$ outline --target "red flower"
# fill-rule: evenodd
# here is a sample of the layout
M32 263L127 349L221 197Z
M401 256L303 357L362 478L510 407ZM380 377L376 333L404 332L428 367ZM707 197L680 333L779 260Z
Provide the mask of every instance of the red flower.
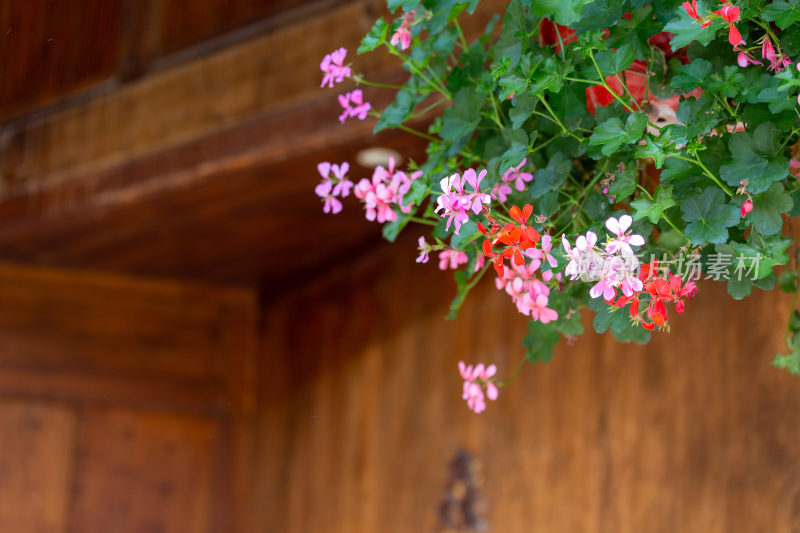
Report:
M567 27L556 24L545 17L540 26L540 38L545 45L554 46L557 54L561 54L561 41L565 44L576 41L577 39L576 31ZM561 38L559 42L559 35Z
M701 19L697 11L697 0L692 0L691 5L688 1L684 1L682 5L690 17L696 19Z
M749 197L744 203L741 208L741 212L742 218L745 218L747 214L751 212L753 209L753 203L752 201Z
M644 100L647 83L647 66L645 62L640 60L635 60L632 66L623 73L625 84L633 96L638 105ZM598 107L603 107L611 104L614 100L613 96L603 85L597 85L586 88L587 111L594 116ZM605 79L607 85L618 95L622 96L625 92L624 88L616 76L610 76Z
M741 34L735 25L731 24L729 31L729 41L731 45L736 46L742 43L742 38Z
M531 227L527 226L527 222L532 212L532 205L526 204L521 211L516 205L509 210L509 214L519 225L509 222L500 230L498 224L493 220L492 232L487 232L485 227L479 223L479 228L483 234L494 238L484 240L482 247L485 257L494 258L493 265L498 275L503 278L504 272L504 258L512 259L518 267L525 263L524 251L535 247L540 237L538 231ZM507 246L502 251L495 253L494 248L499 242Z
M729 23L734 23L739 19L740 13L740 8L730 5L726 5L721 9L713 13L721 15L724 20Z

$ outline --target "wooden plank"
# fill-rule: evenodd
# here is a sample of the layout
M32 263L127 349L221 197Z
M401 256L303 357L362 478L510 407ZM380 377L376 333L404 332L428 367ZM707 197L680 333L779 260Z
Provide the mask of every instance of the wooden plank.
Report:
M0 404L0 530L38 533L67 533L70 493L72 487L73 465L76 429L76 416L73 410L63 406L3 400Z
M252 367L254 361L256 307L255 294L240 290L215 288L189 283L162 282L94 273L81 273L0 265L0 393L29 394L83 401L112 401L157 405L178 405L185 409L253 409Z
M46 0L4 1L0 7L0 63L3 67L3 82L0 86L0 120L25 112L36 106L41 106L91 84L114 76L117 65L122 0L83 0L79 2L54 2Z
M109 409L87 409L82 413L76 493L71 530L89 533L158 531L164 533L205 532L222 531L211 527L211 522L218 513L235 511L221 508L215 504L217 494L214 483L215 454L220 428L214 419Z
M107 94L53 113L47 117L21 121L3 128L4 143L0 150L0 173L9 187L6 196L36 190L115 166L150 153L179 145L229 127L244 119L299 104L321 95L319 69L298 69L298 65L317 65L323 55L336 46L354 47L369 27L364 1L350 3L323 16L275 30L242 44L150 76ZM358 68L376 75L387 71L386 55L375 54L368 58L352 58ZM308 40L307 35L324 35L325 39ZM388 61L388 69L397 69L396 61Z
M769 365L775 352L782 350L783 324L773 320L789 311L790 298L777 292L757 293L745 302L731 302L722 284L704 282L683 316L673 315L672 334L659 334L646 346L620 345L610 337L587 333L572 346L560 346L551 364L530 367L480 416L469 412L461 399L457 360L497 362L502 380L512 373L523 353L519 344L527 326L507 297L490 282L479 285L469 297L461 316L452 324L441 319L453 286L433 265L404 265L413 254L413 240L401 241L395 255L385 252L275 304L266 316L264 391L257 435L255 473L261 484L254 496L269 503L266 515L250 512L253 532L274 520L282 531L337 532L432 530L437 527L437 509L447 477L446 465L460 446L473 450L482 467L490 528L499 531L664 532L795 531L800 525L797 509L800 423L798 379ZM718 332L712 343L706 332Z

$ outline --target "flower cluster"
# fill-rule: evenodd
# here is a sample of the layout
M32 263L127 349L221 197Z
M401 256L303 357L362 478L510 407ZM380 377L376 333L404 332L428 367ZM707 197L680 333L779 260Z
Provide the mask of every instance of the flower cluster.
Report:
M508 195L512 193L511 183L515 189L520 192L525 191L527 187L527 183L533 179L533 175L528 172L524 172L521 170L525 165L528 159L524 158L519 164L511 167L505 171L499 182L495 184L490 193L491 198L506 203Z
M364 120L371 108L371 103L363 101L363 95L361 90L359 89L338 96L339 103L343 108L344 112L340 115L339 120L343 124L348 117L356 117L360 120Z
M478 175L474 169L468 169L461 175L457 173L442 179L440 183L442 194L438 197L435 212L440 214L441 218L447 218L446 229L450 228L451 221L454 225L454 232L457 236L462 225L469 220L469 211L476 215L481 213L484 205L490 203L491 199L489 194L482 192L480 184L487 172L484 168ZM471 193L467 189L467 184L472 189Z
M505 269L503 275L496 278L495 282L498 289L504 289L511 297L519 312L545 324L558 319L558 312L547 307L551 290L545 282L553 279L553 270L548 270L541 273L541 280L535 275L543 263L538 259L532 259L527 263L520 265L512 264L511 268ZM561 276L560 272L557 276Z
M326 85L331 88L337 83L343 82L345 78L351 76L351 68L343 64L348 51L344 48L340 48L335 51L325 56L320 64L320 68L324 75L320 87L325 87Z
M642 265L639 277L640 289L632 294L622 296L610 302L620 308L630 303L629 313L634 323L640 324L645 330L651 330L656 326L669 329L666 304L673 303L677 312L683 314L685 306L685 300L693 298L698 290L693 280L683 284L680 277L667 271L664 275L660 275L657 261ZM648 305L645 311L640 312L640 300L645 300Z
M390 222L397 220L396 206L403 213L410 213L414 203L404 203L404 195L408 193L413 182L423 174L420 170L410 174L395 169L395 159L390 156L388 168L381 166L376 167L370 180L366 178L362 178L355 187L354 192L355 196L364 202L367 220L373 221L377 220L379 223Z
M486 408L486 397L493 401L497 399L498 395L498 389L496 385L492 380L497 370L495 365L486 366L482 363L467 366L462 360L458 363L460 375L464 381L462 397L466 401L469 408L476 413L482 413Z
M691 5L687 0L681 5L691 18L695 19L701 23L701 27L705 28L711 24L715 15L720 16L729 28L729 33L728 38L731 45L736 46L743 44L742 37L740 32L734 23L739 20L740 10L738 7L734 6L727 0L723 1L723 7L712 14L707 16L700 16L697 9L697 0L692 0Z
M406 13L403 18L401 24L393 35L390 41L392 46L399 46L399 50L405 50L410 47L411 39L411 35L410 28L413 23L417 10L415 9Z
M509 211L509 215L512 220L501 227L498 222L488 217L492 223L489 230L480 222L479 229L488 238L483 241L482 248L485 257L493 259L493 265L499 277L504 277L504 259L509 258L517 266L522 266L525 262L525 257L534 258L540 257L543 252L535 250L536 243L540 240L540 234L536 229L529 225L528 221L532 213L532 208L531 204L526 204L521 211L518 206L513 206ZM494 246L501 246L503 250L495 250Z
M338 165L327 162L320 162L317 167L322 179L315 189L315 193L324 201L323 209L324 213L338 214L342 209L341 201L336 197L344 198L348 196L353 185L352 181L348 179L347 174L349 170L349 163L345 162Z
M596 11L579 2L531 6L528 0L508 0L500 27L481 36L463 30L458 20L472 9L441 7L447 3L409 1L389 3L397 16L391 21L379 20L361 43L359 53L383 47L403 64L409 78L400 87L373 82L351 73L342 48L322 61L323 86L331 87L349 76L355 83L398 91L395 99L383 112L375 111L358 88L341 95L342 121L380 116L375 129L396 128L427 141L427 159L404 173L392 161L353 185L343 164L320 169L324 181L316 188L326 212L336 213L350 190L364 203L367 219L387 224L383 233L391 241L407 224L422 223L432 231L419 238L418 263L426 263L435 252L439 269L455 271L458 291L449 311L453 318L472 288L487 274L529 321L525 361L548 361L560 336L570 340L581 331L580 311L585 305L601 315L591 323L599 334L609 330L622 341L647 342L653 330L669 331L668 309L681 313L698 288L680 266L688 260L697 273L725 273L748 258L760 258L747 279L729 280L728 291L734 298L746 298L754 288L777 285L788 292L800 292L800 273L775 273L774 267L791 263L785 221L800 212L800 113L794 104L800 90L800 75L790 59L800 48L792 34L800 30L800 17L786 1L688 0L681 5L623 0L596 25ZM479 413L496 394L494 367L461 365L465 401ZM800 375L800 322L790 322L791 360L782 364ZM715 265L711 258L726 254L729 265ZM644 264L643 253L664 258Z
M577 238L575 247L571 247L565 236L562 236L562 243L569 260L564 273L573 280L579 279L589 282L596 282L589 292L592 298L602 297L606 300L612 300L616 295L616 289L620 289L624 295L631 296L642 289L642 284L636 274L639 268L639 262L631 247L644 245L645 241L641 235L631 234L627 231L632 223L632 217L624 215L618 219L611 217L606 222L606 228L615 235L604 244L603 249L596 246L597 236L592 230Z

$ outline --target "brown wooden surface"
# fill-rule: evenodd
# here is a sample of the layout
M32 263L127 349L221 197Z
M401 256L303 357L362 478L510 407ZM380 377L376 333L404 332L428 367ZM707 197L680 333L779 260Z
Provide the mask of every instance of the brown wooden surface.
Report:
M266 318L262 408L258 427L255 501L251 515L256 531L270 524L282 532L436 531L436 511L447 479L446 466L459 446L473 450L483 467L490 531L605 532L791 532L800 527L798 467L800 428L798 379L769 365L774 353L782 349L783 318L790 302L778 293L758 293L745 302L731 302L722 285L705 282L683 317L674 317L673 333L657 335L648 346L618 345L611 337L586 334L572 347L560 345L552 363L528 368L481 416L469 412L462 399L456 361L497 363L504 380L519 361L526 322L506 296L489 283L478 286L455 323L443 321L446 301L453 291L449 276L428 265L413 265L413 241L408 239L402 250L373 261L372 268L353 269L328 284L320 284L272 309Z
M252 447L252 418L256 405L257 302L254 293L181 282L149 281L106 274L1 266L0 274L0 531L31 533L144 533L239 533L250 480L248 465Z
M378 229L354 222L357 203L351 202L345 215L325 217L313 190L318 178L315 167L320 160L351 160L359 149L378 144L395 148L405 156L424 160L424 144L408 133L371 137L374 120L337 122L340 107L334 95L354 87L348 83L333 89L319 89L321 57L338 46L348 46L354 67L374 80L396 83L406 79L398 60L384 53L357 56L354 51L378 13L375 0L325 1L302 6L308 16L287 17L302 7L287 8L273 27L235 44L170 65L107 92L4 125L0 155L0 260L197 279L230 284L282 286L295 283L291 272L302 278L373 243ZM150 29L145 12L159 11L157 0L149 0L137 8L125 7L137 15L126 18L125 36ZM466 34L476 34L501 2L496 0L481 3L483 12L465 21ZM323 227L313 248L292 236L297 227ZM389 104L393 92L366 88L366 96L377 109ZM142 66L141 52L126 41L124 54L134 72ZM366 169L354 169L355 180L368 175ZM258 12L263 4L244 2Z
M76 412L65 406L5 399L0 402L0 527L5 531L15 531L35 533L60 533L68 531L69 508L74 470L73 461L76 430Z
M74 531L158 531L166 533L196 532L201 533L213 531L211 518L219 512L214 497L214 449L220 432L213 420L170 415L132 413L120 410L103 409L84 412L82 422L84 430L80 434L77 483L75 488Z

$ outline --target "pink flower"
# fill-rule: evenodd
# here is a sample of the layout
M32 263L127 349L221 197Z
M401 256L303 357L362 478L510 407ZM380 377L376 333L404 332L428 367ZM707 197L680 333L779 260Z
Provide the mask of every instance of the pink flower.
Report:
M324 56L320 68L324 75L321 85L323 88L326 84L331 88L334 86L334 82L341 83L345 77L349 77L351 73L350 67L343 64L347 51L344 47Z
M410 27L414 19L416 12L416 8L404 15L401 25L392 36L390 41L393 46L399 45L400 50L405 50L409 48L411 38Z
M524 191L526 187L526 183L531 181L533 178L532 174L525 172L520 172L520 169L526 164L526 157L515 167L511 167L507 170L505 172L501 178L503 182L515 182L515 188L519 191Z
M315 188L315 193L324 200L323 212L337 214L342 210L342 204L335 196L346 197L353 185L346 175L349 169L349 163L344 162L339 165L326 162L321 162L316 166L322 178L322 182ZM333 171L333 177L330 175Z
M315 192L320 198L324 199L324 205L323 209L324 213L338 214L342 209L342 205L340 201L331 194L333 183L329 180L324 180L315 188Z
M749 197L744 203L741 208L741 212L742 218L745 218L747 214L751 212L753 209L753 203L752 201Z
M493 401L497 399L498 395L498 389L496 385L492 380L497 370L495 365L489 365L487 368L482 362L474 367L471 365L467 366L463 361L459 361L458 366L460 375L464 381L463 386L462 398L467 401L468 406L474 413L480 413L486 409L486 404L485 397ZM482 385L486 388L485 396Z
M766 59L772 63L774 63L775 59L775 53L773 45L768 37L765 36L762 42L762 58Z
M446 270L449 268L454 270L458 268L459 265L464 264L468 262L468 258L465 252L449 249L444 249L439 254L439 270Z
M422 175L421 170L410 175L400 171L395 171L395 160L390 157L388 170L381 166L376 167L371 180L364 178L355 186L354 193L357 198L364 201L366 212L366 218L371 221L376 220L380 223L388 221L394 221L398 218L393 206L398 205L403 213L409 213L414 204L403 205L403 195L411 188L411 183Z
M533 320L538 320L545 324L558 319L558 314L555 310L547 308L548 300L548 296L543 294L533 295L530 293L526 293L522 298L522 306L525 310L521 310L522 314L530 315Z
M501 181L495 184L490 194L492 198L504 203L507 201L508 195L513 192L512 188L506 183Z
M606 278L603 278L594 285L590 290L590 297L595 298L602 296L606 300L613 300L616 295L615 287L612 281Z
M632 217L629 215L624 215L617 219L611 216L606 222L606 228L617 236L606 244L605 248L607 252L613 254L618 250L622 250L632 255L634 255L630 246L641 246L645 244L644 237L635 234L631 235L626 233L632 222Z
M331 165L331 170L338 181L337 182L333 189L333 194L338 195L343 198L349 196L350 190L354 185L352 181L350 181L346 175L349 170L349 163L344 162L340 165L335 164Z
M547 261L551 268L555 268L558 264L556 259L551 255L552 245L552 238L549 234L542 235L541 245L541 249L534 248L530 250L529 256L535 258L540 259L543 261Z
M741 34L735 25L731 24L729 30L729 41L731 45L736 46L743 42Z
M338 96L339 102L344 109L343 113L339 116L339 121L343 124L348 117L356 117L360 120L364 120L371 108L371 103L363 101L363 92L359 89L354 90L354 91Z
M469 169L461 176L457 173L442 179L440 183L442 192L437 201L436 213L442 211L440 216L447 219L446 229L448 230L452 221L455 227L455 235L459 232L461 225L469 220L468 210L476 214L480 213L484 204L490 203L491 199L489 195L481 191L480 184L487 172L484 168L478 175L473 169ZM465 190L468 183L474 191L470 193Z
M424 236L420 236L418 240L418 248L420 253L416 260L417 263L427 263L429 259L429 254L431 247L425 240Z

